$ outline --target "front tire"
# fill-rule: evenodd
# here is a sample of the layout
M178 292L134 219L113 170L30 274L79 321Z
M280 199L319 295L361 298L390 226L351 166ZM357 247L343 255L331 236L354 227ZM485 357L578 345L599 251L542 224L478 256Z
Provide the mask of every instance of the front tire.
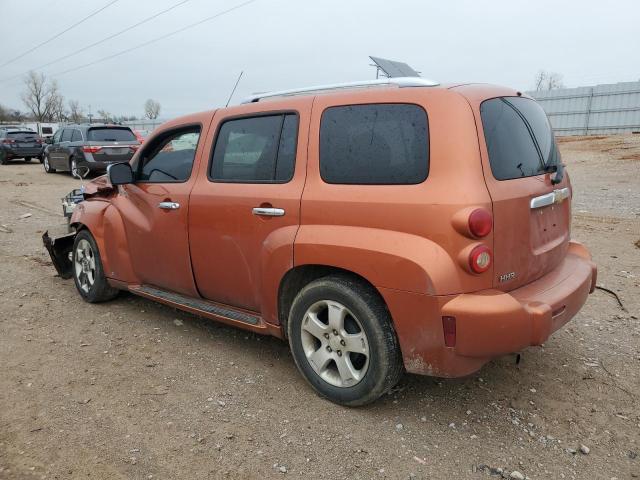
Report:
M43 167L46 173L54 173L57 171L52 167L51 166L50 161L48 155L45 155L43 161Z
M81 178L78 172L78 167L76 159L72 157L70 161L70 172L72 177L79 179Z
M74 242L72 259L73 269L73 276L76 287L82 298L89 303L95 303L107 301L116 297L119 291L108 284L103 268L98 248L94 238L88 230L81 230L77 235Z
M401 352L388 310L377 292L370 286L359 280L343 275L332 275L312 282L303 288L295 298L290 312L287 329L291 350L298 369L318 394L336 403L348 406L361 406L372 402L391 389L399 380L403 371Z

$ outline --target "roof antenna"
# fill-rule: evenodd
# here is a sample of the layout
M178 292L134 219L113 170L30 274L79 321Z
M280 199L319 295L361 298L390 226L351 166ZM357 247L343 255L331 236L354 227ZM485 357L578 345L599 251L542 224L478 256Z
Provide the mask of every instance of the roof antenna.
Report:
M231 93L225 106L225 108L228 107L229 104L236 89L243 74L243 71L241 71L239 75Z

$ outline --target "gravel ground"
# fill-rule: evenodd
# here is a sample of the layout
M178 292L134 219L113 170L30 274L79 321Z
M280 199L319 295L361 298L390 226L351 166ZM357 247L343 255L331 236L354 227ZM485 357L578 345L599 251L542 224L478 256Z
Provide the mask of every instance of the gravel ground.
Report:
M298 375L285 343L222 326L126 294L107 304L90 305L81 301L71 281L57 278L39 239L44 229L61 224L59 198L78 183L64 174L46 175L39 164L0 165L0 479L67 478L119 479L290 478L480 478L484 476L541 479L627 479L640 477L640 299L640 136L562 140L561 149L575 188L573 236L590 247L599 266L599 284L618 293L625 308L620 308L614 297L597 289L579 315L543 347L526 349L517 365L515 355L496 360L469 378L449 380L406 375L395 390L369 408L347 409L319 399Z

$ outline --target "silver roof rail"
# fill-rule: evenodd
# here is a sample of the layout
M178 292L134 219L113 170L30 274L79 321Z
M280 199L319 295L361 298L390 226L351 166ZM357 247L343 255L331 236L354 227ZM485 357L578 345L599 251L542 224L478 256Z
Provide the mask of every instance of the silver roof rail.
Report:
M395 77L393 78L388 78L332 84L313 86L294 89L253 94L242 101L243 104L248 103L257 102L265 98L300 95L317 92L362 88L381 86L396 86L400 88L409 87L431 87L439 85L439 83L431 80L417 77Z

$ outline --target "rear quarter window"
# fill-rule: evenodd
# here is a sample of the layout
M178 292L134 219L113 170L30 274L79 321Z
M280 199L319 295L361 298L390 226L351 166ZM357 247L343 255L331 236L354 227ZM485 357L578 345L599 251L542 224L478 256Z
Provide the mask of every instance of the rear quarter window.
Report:
M320 171L322 179L327 183L338 184L386 185L395 184L417 184L426 180L429 168L429 134L427 114L423 108L410 104L367 104L330 107L325 110L322 116L320 131Z

